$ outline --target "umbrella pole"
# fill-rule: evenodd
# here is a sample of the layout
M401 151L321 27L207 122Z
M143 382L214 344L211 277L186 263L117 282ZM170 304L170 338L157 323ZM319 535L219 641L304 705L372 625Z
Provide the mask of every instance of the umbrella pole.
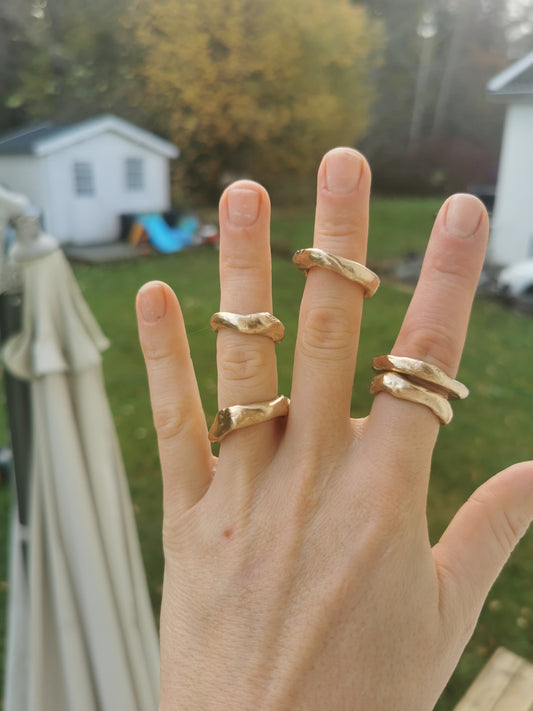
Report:
M4 384L7 407L8 423L11 440L13 459L14 482L16 494L17 511L20 524L24 526L28 524L31 448L31 405L29 384L14 377L4 369ZM19 288L0 294L0 343L2 347L10 336L20 331L22 318L22 293ZM27 543L23 542L23 561L27 564Z

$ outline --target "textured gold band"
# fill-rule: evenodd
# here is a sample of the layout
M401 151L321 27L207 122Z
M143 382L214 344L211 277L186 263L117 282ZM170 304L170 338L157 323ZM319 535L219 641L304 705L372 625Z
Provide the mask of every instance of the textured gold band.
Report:
M453 412L450 403L444 396L414 384L401 375L390 372L386 372L374 377L370 385L370 392L374 395L385 391L396 398L423 405L432 411L442 424L447 424L452 420Z
M235 330L241 333L249 335L262 335L268 337L276 343L282 340L285 333L285 329L281 321L271 314L267 312L254 313L244 315L228 312L218 312L213 314L210 320L210 326L215 331L225 328Z
M357 283L363 287L365 299L373 296L377 290L380 284L380 280L378 276L365 266L357 262L341 257L336 256L320 249L312 248L308 248L297 251L294 255L292 260L299 270L307 274L310 269L314 267L320 267L333 271L350 280Z
M372 363L373 367L376 371L391 371L400 373L406 377L415 378L418 380L443 389L447 394L450 399L465 399L469 394L468 388L460 382L446 375L441 369L434 365L426 362L407 357L403 357L391 355L382 355L374 358Z
M246 406L236 405L219 410L211 427L208 434L209 440L213 442L219 442L231 432L235 430L266 422L275 418L288 415L290 400L286 397L282 395L271 401L251 404Z

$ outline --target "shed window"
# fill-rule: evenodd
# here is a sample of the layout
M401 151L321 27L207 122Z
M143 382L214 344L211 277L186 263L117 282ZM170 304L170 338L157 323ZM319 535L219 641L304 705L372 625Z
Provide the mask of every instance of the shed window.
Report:
M126 186L128 190L142 190L144 186L144 178L143 163L142 159L136 158L128 158L126 161Z
M82 196L89 196L94 195L95 191L93 167L91 163L78 161L74 163L75 190L77 195Z

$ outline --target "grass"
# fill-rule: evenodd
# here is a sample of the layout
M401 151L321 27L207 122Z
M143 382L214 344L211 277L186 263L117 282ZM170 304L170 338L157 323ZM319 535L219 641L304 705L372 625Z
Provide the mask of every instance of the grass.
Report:
M127 469L154 611L157 616L160 601L163 564L160 541L161 515L161 489L155 438L151 424L146 379L137 341L133 305L137 288L148 279L159 278L172 285L180 297L207 419L214 417L216 406L215 338L207 325L210 314L218 309L218 278L217 251L198 248L175 256L150 258L120 265L76 266L75 271L86 298L113 346L103 358L107 389ZM436 540L462 502L488 476L515 461L531 458L531 404L533 400L533 380L530 376L533 347L533 319L507 311L494 302L478 301L475 305L460 376L471 388L471 398L455 406L454 422L442 430L435 454L429 497L428 517L432 541ZM450 711L493 650L501 644L533 661L533 537L530 533L520 544L490 594L476 631L436 709ZM422 251L438 203L432 200L387 201L373 202L369 262L376 263L412 251ZM374 354L389 352L410 298L409 288L385 281L376 298L366 304L359 360L360 367L353 391L352 415L365 415L372 400L366 389L371 375L369 364ZM299 300L305 282L285 258L275 257L273 267L275 312L286 324L287 337L278 347L280 392L290 392L291 360L296 331ZM274 213L272 235L276 254L311 244L312 215L299 209ZM5 541L6 526L0 526L0 581L6 580ZM0 516L7 521L8 493L0 486ZM0 606L5 605L6 585L0 584Z
M368 248L368 261L372 264L405 256L409 252L420 253L424 251L433 222L441 203L438 199L421 199L404 200L400 199L374 199L371 206L370 225L371 237ZM273 211L271 238L274 250L278 247L288 249L292 252L309 244L313 233L314 216L312 210L305 211L300 208L288 208Z

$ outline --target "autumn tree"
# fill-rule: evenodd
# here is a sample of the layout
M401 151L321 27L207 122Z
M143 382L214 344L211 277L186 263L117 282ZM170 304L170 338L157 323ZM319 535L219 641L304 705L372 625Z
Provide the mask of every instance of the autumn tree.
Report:
M185 182L191 190L211 198L220 191L220 182L225 173L250 175L269 185L288 172L292 175L311 175L323 151L339 143L352 144L367 130L372 93L370 70L376 59L380 41L379 24L370 20L364 9L354 6L346 0L141 0L132 7L128 21L140 51L140 69L145 81L144 100L151 113L151 120L181 148Z

